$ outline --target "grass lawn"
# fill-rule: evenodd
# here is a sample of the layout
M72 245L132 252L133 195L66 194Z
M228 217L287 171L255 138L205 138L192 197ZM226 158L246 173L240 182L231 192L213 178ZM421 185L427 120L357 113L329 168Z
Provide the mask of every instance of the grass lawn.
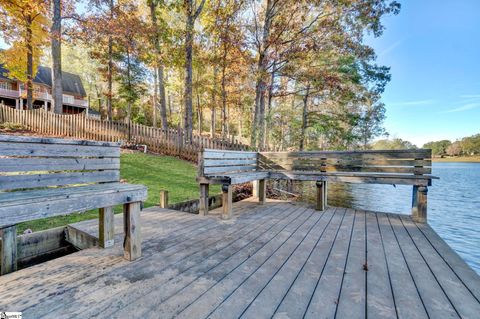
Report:
M145 207L154 206L159 202L159 191L164 189L169 191L169 202L174 203L197 198L199 197L198 185L195 180L197 172L196 166L191 163L173 157L165 156L161 156L139 153L122 153L121 158L121 178L129 183L136 184L142 184L148 186L148 197L145 203ZM82 213L61 216L26 222L17 225L17 231L22 234L25 229L30 229L35 232L36 231L62 226L72 223L98 217L98 210L95 210ZM213 194L220 193L220 187L216 185L209 190ZM122 210L122 206L115 207L115 213L120 213Z
M464 156L450 157L446 157L442 158L436 157L432 158L433 162L476 162L480 162L480 155L474 155L472 156Z

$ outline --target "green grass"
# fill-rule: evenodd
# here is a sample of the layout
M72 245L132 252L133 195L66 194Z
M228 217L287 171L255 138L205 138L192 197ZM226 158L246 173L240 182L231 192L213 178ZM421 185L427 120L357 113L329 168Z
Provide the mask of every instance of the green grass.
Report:
M437 157L434 157L432 160L435 162L480 162L480 155L475 155L471 156L467 156L447 157L441 158Z
M136 184L142 184L148 187L148 197L145 203L145 207L157 205L159 201L159 191L163 189L169 191L169 203L175 203L192 199L198 198L198 185L195 180L197 172L196 166L188 162L173 157L165 156L161 156L139 153L123 153L121 156L121 178L129 183ZM66 225L84 220L98 218L98 209L86 212L26 222L17 225L18 232L21 233L26 229L37 231ZM221 192L219 186L211 187L211 193L214 194ZM123 210L120 205L115 208L115 213L119 213Z

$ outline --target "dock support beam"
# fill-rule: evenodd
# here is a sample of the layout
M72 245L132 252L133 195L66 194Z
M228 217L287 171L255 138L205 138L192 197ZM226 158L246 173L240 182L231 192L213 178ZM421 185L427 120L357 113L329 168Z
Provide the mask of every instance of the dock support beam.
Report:
M141 257L141 247L140 212L141 202L133 202L124 204L124 231L125 235L124 246L124 258L130 261L132 261L140 257Z
M114 246L114 211L112 207L99 208L99 247L106 248Z
M208 215L209 203L209 184L200 184L200 195L199 210L199 214L200 216L204 216Z
M8 274L17 270L17 242L16 227L17 226L13 225L0 229L0 235L2 238L2 244L0 250L0 275Z
M316 184L316 210L320 211L324 211L326 206L326 181L317 181Z
M423 223L427 223L427 200L428 188L425 186L417 186L413 186L412 207L412 219L416 222Z
M160 190L160 197L159 204L160 208L168 208L168 191L166 190Z
M222 186L222 219L230 219L232 216L232 185L224 184Z

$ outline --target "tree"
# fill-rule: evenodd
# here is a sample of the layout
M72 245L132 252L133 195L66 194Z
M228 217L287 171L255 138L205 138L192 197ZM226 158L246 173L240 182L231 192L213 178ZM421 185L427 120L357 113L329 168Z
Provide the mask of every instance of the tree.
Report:
M192 83L193 79L192 70L193 41L194 33L194 26L196 20L202 11L205 1L206 0L201 0L200 4L196 7L196 1L192 0L184 0L184 11L186 19L185 30L185 67L184 65L185 73L185 84L184 98L185 108L184 122L185 138L188 143L192 140L193 130L193 113L192 90Z
M61 7L62 5L61 0L51 0L52 14L51 39L52 70L52 96L53 108L54 112L59 114L63 112L63 92L62 79L61 56L61 19L62 21L61 12L62 12Z
M155 73L155 88L157 88L157 80L158 82L158 91L160 99L160 111L162 127L164 130L168 129L167 112L166 97L165 90L164 67L161 58L162 53L160 41L160 29L157 16L157 11L162 1L160 0L147 0L150 10L150 14L153 31L152 33L155 52L154 62L156 70ZM156 105L156 98L155 103ZM156 91L155 94L156 97Z
M4 0L0 5L0 25L3 32L4 40L12 46L1 53L1 60L9 71L10 76L26 83L27 91L27 109L33 109L33 81L39 61L42 49L46 43L48 36L46 29L48 24L47 22L48 2L45 0Z
M115 37L119 28L123 27L123 22L118 19L119 5L115 0L88 0L90 10L82 16L78 18L80 32L75 36L82 40L86 46L90 47L90 55L99 62L99 70L107 84L107 89L105 94L106 98L106 115L108 120L112 120L113 116L113 96L114 64L113 57L114 53Z
M452 156L457 156L461 154L462 153L462 149L461 142L459 141L454 142L446 148L446 154Z
M450 145L452 144L451 141L447 140L440 140L442 141L430 142L423 145L423 148L430 149L432 149L432 154L435 155L441 156L447 154L447 150Z
M393 150L410 149L414 149L418 148L415 145L408 141L403 140L399 138L395 138L390 140L389 139L379 140L374 143L373 142L372 149L377 150Z

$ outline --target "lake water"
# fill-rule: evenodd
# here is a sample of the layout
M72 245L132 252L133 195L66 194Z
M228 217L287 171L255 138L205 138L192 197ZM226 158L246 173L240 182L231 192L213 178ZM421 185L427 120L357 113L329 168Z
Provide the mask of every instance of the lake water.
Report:
M431 226L476 272L480 274L480 163L433 163L432 174L441 178L433 181L433 186L429 187L428 196L428 221ZM368 210L410 214L412 193L412 186L398 185L398 186L370 184L347 184L333 183L329 185L328 201L329 205L363 209ZM311 197L312 185L307 193L305 197Z

